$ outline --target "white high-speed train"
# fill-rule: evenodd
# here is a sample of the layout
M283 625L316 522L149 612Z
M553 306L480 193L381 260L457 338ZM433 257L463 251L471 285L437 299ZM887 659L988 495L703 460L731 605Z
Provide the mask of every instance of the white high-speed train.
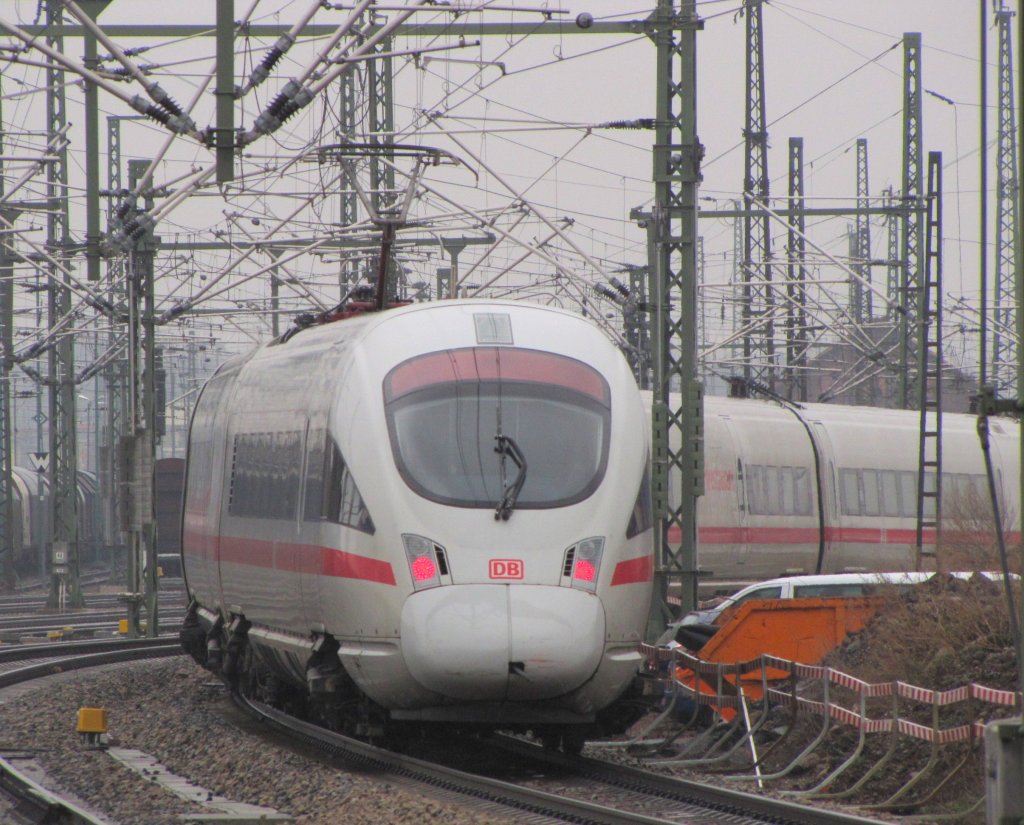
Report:
M786 405L760 400L706 397L704 411L705 495L698 500L698 541L702 591L728 592L740 584L786 575L847 572L915 570L919 412L821 404ZM945 535L965 545L974 540L991 541L987 478L974 415L948 414L943 415L942 484ZM990 419L991 453L1010 546L1020 540L1019 519L1015 505L1020 475L1018 423L1006 419ZM927 529L923 537L927 551L935 547L935 530ZM927 515L933 515L934 499L926 499ZM924 489L935 490L933 474Z
M183 644L198 660L227 674L249 691L295 701L317 698L336 723L366 733L389 719L527 728L576 748L589 731L628 723L618 702L633 682L650 603L653 565L648 460L648 418L627 361L593 324L567 312L519 303L465 300L414 305L312 326L225 363L204 387L193 416L189 442L183 527L184 573L192 602L182 630Z
M190 433L183 532L184 571L192 601L181 635L193 656L263 697L308 702L339 724L366 733L394 720L450 722L531 729L576 748L591 731L621 728L635 706L624 697L633 679L651 598L653 563L648 460L650 417L623 356L586 319L560 311L512 302L452 301L423 304L312 326L226 363L206 385L198 402ZM705 495L698 500L699 560L706 591L793 573L908 570L915 566L918 414L914 412L707 397L704 412ZM984 466L972 416L944 416L943 483L945 500L985 499ZM993 419L991 444L998 484L1008 499L1019 483L1017 424Z

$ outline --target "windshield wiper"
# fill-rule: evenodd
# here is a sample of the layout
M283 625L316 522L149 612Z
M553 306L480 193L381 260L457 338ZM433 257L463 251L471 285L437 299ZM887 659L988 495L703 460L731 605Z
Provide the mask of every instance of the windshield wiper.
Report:
M502 473L504 482L504 460L507 455L517 465L518 471L516 478L506 486L495 510L495 520L508 521L525 481L527 469L526 460L520 448L511 436L499 434L494 437L496 442L495 450L502 458Z

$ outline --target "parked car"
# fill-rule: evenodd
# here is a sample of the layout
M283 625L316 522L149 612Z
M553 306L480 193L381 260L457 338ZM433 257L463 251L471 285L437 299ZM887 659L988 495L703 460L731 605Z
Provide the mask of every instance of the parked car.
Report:
M748 601L757 600L870 596L887 587L905 587L926 582L937 574L933 571L923 572L868 573L845 573L781 577L750 585L704 608L692 611L670 624L659 640L659 644L668 644L674 641L692 650L699 650L703 644L720 626L720 619L726 611L730 611ZM994 580L1002 579L999 573L951 572L949 576L965 579L978 575Z

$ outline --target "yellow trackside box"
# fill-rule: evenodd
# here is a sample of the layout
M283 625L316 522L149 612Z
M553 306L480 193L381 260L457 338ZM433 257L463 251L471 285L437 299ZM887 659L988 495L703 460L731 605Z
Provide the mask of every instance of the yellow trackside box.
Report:
M106 733L108 729L107 722L107 713L106 709L100 708L83 708L78 709L78 732L84 734L102 734Z

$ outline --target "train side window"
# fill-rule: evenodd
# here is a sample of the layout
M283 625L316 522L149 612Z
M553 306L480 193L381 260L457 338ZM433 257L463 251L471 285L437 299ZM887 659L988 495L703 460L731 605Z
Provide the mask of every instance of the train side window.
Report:
M937 492L937 486L938 480L935 471L926 471L923 485L923 489L926 494L930 493L933 495L926 495L923 502L924 518L934 519L936 512L936 498L934 494ZM915 502L915 516L916 514L916 500Z
M961 492L964 488L961 483L962 476L956 474L942 473L942 487L943 503L946 507L955 499L959 498Z
M828 497L831 501L831 512L834 517L838 517L840 510L840 504L839 485L837 481L837 472L834 463L830 460L828 463L830 483L826 485L828 493Z
M303 517L305 521L319 521L322 513L324 497L324 481L326 432L322 429L310 429L307 437L306 452L307 450L304 507Z
M761 474L759 465L748 464L745 469L745 480L746 498L748 510L751 514L756 514L761 512L761 503L762 499L760 485Z
M761 492L764 502L764 509L760 512L770 516L778 515L781 511L781 492L782 482L778 467L761 467Z
M775 468L768 467L763 465L747 465L747 483L749 510L751 514L766 515L775 513L774 500L777 496L777 482Z
M916 473L908 471L902 471L898 473L901 503L901 516L909 518L916 518L917 496L917 477Z
M985 476L972 474L952 474L948 476L944 474L943 479L943 490L944 502L951 497L959 498L964 506L978 500L983 494L983 490L987 494L987 481Z
M796 513L795 488L796 481L793 467L783 467L779 469L779 483L778 487L779 491L780 505L779 512L787 515Z
M298 469L301 458L301 437L299 431L270 433L239 433L234 436L232 469L228 507L229 514L238 516L273 519L295 519L298 501Z
M769 514L778 515L783 513L783 488L785 484L783 468L767 465L764 469L765 489L767 504L766 512Z
M649 458L643 474L637 497L627 525L626 538L630 539L644 532L653 526L653 511L651 485L651 473L650 462Z
M286 500L282 508L285 512L282 517L294 519L298 516L299 495L301 479L300 475L302 459L303 440L301 431L292 431L280 434L281 442L280 448L281 462L275 469L275 481L278 491Z
M374 534L375 527L351 473L337 445L331 440L331 448L328 454L330 465L325 473L324 502L323 517L329 521L347 526L365 533Z
M733 603L730 607L738 606L752 600L773 599L777 599L781 597L782 588L780 584L775 586L763 587L749 592L744 596Z
M970 495L975 499L984 498L987 493L987 478L983 475L970 474L966 477Z
M794 585L794 598L821 598L856 597L865 595L867 585L856 583L843 584Z
M812 512L812 501L810 481L810 474L807 468L799 467L794 469L794 507L793 514L798 515L810 515Z
M861 509L858 474L857 470L845 469L840 469L841 507L843 515L861 515Z
M879 498L878 473L874 470L862 470L861 474L864 496L864 507L863 514L869 516L878 516L881 514Z
M882 515L894 517L901 514L898 479L896 471L888 470L879 471L879 480L880 486Z

